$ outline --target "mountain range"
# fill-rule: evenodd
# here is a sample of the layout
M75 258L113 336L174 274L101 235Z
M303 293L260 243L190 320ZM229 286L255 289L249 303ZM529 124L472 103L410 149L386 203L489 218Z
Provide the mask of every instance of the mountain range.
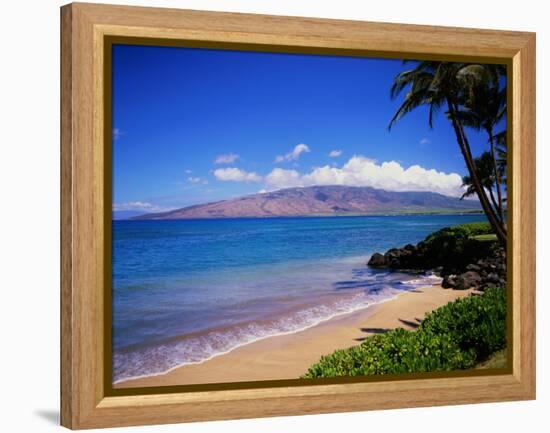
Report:
M253 194L237 198L186 207L165 212L141 215L131 218L142 220L224 218L257 217L327 216L396 214L419 213L467 213L481 211L478 200L464 200L432 192L403 192L389 191L368 187L334 186L312 186L308 187L291 188L270 192Z

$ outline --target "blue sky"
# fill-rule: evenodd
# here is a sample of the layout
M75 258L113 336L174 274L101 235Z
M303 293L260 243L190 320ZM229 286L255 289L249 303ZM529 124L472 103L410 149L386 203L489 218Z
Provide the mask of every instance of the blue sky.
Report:
M453 195L460 195L460 178L466 171L450 124L440 115L430 131L425 108L405 116L390 132L387 126L400 101L390 99L389 90L394 76L409 66L395 60L160 47L114 45L113 53L113 209L118 210L157 211L286 187L325 184L368 185L393 190L428 190ZM486 135L468 131L475 155L487 148Z

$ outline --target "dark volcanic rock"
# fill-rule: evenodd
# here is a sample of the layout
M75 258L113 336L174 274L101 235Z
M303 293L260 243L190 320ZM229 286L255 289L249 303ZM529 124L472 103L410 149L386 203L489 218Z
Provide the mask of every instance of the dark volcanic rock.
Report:
M387 266L387 262L385 256L379 253L374 253L371 257L368 263L368 266L375 267L383 267Z
M457 276L455 280L455 284L454 288L460 290L464 290L472 288L478 288L481 282L481 276L477 272L473 271L468 271L464 273Z
M388 266L392 268L396 268L396 269L401 267L401 258L403 254L401 249L393 248L389 250L383 255Z
M499 283L500 281L499 275L497 273L493 272L487 275L486 280L490 283Z
M484 290L489 287L506 287L506 256L504 250L495 243L479 242L474 239L458 235L454 232L448 233L444 229L432 235L416 245L408 244L401 248L391 248L385 254L375 253L368 262L368 266L379 267L408 272L422 272L431 271L443 278L442 284L443 288L451 288L463 290L473 287L479 290Z
M452 274L451 275L447 275L443 278L442 285L443 288L454 288L456 285L456 275Z
M411 270L419 270L430 269L434 267L427 261L423 250L417 246L409 244L402 248L393 248L389 250L383 255L384 261L378 256L376 260L380 263L385 263L382 265L373 265L376 266L384 266L392 269Z

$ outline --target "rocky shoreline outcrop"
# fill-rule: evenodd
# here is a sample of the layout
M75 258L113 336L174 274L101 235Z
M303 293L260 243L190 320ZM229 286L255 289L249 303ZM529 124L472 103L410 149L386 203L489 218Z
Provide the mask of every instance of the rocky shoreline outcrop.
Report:
M505 256L502 251L496 256L478 260L474 263L468 264L463 273L450 273L443 275L442 287L463 290L472 287L482 290L491 287L506 287L506 263Z
M496 242L481 242L465 237L458 242L447 233L442 231L443 235L438 235L439 232L416 245L408 244L401 248L393 248L382 254L378 252L373 254L368 262L368 266L408 272L433 272L443 278L442 287L462 290L472 288L484 290L490 287L506 287L506 257L503 249L498 246Z

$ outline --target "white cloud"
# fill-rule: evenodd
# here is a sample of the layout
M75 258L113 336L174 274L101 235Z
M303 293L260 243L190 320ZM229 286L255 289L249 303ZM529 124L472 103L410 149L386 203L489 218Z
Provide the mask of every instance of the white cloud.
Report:
M328 156L331 157L338 157L342 154L342 150L332 150L329 154Z
M191 176L187 178L187 180L188 182L196 184L204 184L204 185L208 184L208 182L207 180L200 177L195 177Z
M215 177L220 180L225 181L233 181L256 182L260 182L263 178L254 172L247 172L234 167L227 167L229 168L217 169L213 172Z
M164 211L169 209L147 202L139 201L129 201L131 202L117 203L113 203L112 208L113 211L132 211L153 212L159 212Z
M226 154L218 155L213 163L218 164L231 164L233 163L241 157L237 154L229 153L231 154Z
M188 169L186 169L185 172L187 174L191 174L194 172L192 170Z
M296 145L292 151L284 155L280 155L276 156L275 161L277 163L285 161L294 161L299 159L302 153L309 153L310 151L309 147L305 144L301 143L297 145Z
M299 173L295 170L289 170L278 168L274 168L265 178L266 184L272 187L279 188L286 188L291 187L302 186L303 182L301 177Z
M430 143L430 140L426 138L422 138L419 142L421 145L425 145Z
M340 168L327 165L322 167L316 167L307 174L301 175L295 170L284 170L277 167L265 177L266 185L277 188L282 188L317 185L332 185L367 186L394 191L430 191L452 196L461 196L463 192L461 176L455 173L445 173L415 165L405 168L395 161L384 162L380 164L363 156L354 156Z
M124 132L118 128L113 128L112 131L112 139L115 141L119 139L123 134L124 136Z

